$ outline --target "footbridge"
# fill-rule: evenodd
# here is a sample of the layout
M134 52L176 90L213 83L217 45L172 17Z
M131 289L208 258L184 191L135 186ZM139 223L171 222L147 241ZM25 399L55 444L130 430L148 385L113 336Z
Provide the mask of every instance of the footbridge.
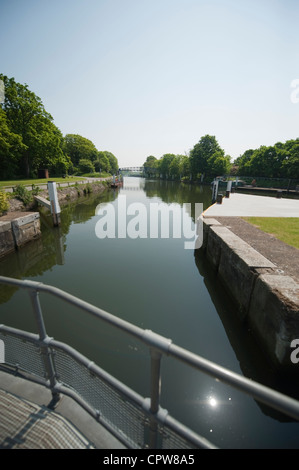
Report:
M135 176L139 176L144 174L144 168L143 166L139 167L137 166L135 167L125 167L119 168L119 173L129 175Z

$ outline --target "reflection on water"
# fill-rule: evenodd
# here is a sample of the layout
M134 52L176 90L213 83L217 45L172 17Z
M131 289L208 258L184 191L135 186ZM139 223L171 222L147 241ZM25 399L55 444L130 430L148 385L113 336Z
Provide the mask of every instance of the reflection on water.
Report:
M248 377L296 395L298 388L295 384L281 383L269 365L246 327L238 318L233 304L218 282L213 271L199 250L185 250L181 239L163 239L97 238L95 229L100 217L95 211L97 206L111 204L117 209L118 195L126 195L127 204L140 202L148 209L151 202L180 205L191 203L190 221L194 223L194 203L203 203L204 210L211 203L211 188L174 182L147 180L140 178L125 178L123 189L111 190L99 196L85 196L76 204L70 204L62 209L61 227L53 228L49 216L41 210L42 238L0 261L0 274L21 279L28 278L56 286L143 328L150 329L168 338L177 344ZM299 447L299 434L298 425L223 384L169 358L162 358L162 391L161 404L174 416L221 447L247 448L272 447ZM142 345L107 325L101 324L79 310L43 294L41 298L48 334L58 340L65 341L144 396L149 396L149 353ZM34 327L29 300L26 293L17 289L0 286L0 322L9 325L33 331Z

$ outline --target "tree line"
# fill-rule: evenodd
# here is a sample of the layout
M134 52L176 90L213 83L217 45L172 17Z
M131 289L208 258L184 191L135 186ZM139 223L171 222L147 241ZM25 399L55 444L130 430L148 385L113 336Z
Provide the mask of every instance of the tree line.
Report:
M190 151L188 155L165 154L159 159L154 156L148 156L143 165L145 174L150 177L159 177L170 179L209 181L213 180L217 176L225 176L229 175L274 178L284 178L299 179L299 138L293 140L289 140L284 143L279 142L272 146L262 146L255 150L251 149L246 151L236 159L232 161L230 156L225 154L225 152L220 146L215 136L205 135L194 146Z
M245 151L244 154L237 158L234 163L238 171L238 175L249 176L256 176L272 178L282 178L299 179L299 138L295 139L289 140L284 143L279 142L271 146L262 146L256 150L250 149Z
M147 157L146 161L143 165L146 174L153 177L159 176L163 178L178 179L200 179L201 181L215 177L213 176L229 174L231 166L231 160L230 156L225 154L224 150L220 146L215 136L205 135L200 140L191 150L188 155L165 154L159 159L153 156Z
M69 174L78 174L98 172L117 173L118 169L118 160L110 151L99 151L90 140L77 134L68 134L64 136L54 122L53 118L46 110L40 98L25 85L16 82L14 78L10 78L0 73L0 83L4 84L4 96L0 108L0 180L19 178L33 178L37 177L39 169L48 169L51 176L63 176Z

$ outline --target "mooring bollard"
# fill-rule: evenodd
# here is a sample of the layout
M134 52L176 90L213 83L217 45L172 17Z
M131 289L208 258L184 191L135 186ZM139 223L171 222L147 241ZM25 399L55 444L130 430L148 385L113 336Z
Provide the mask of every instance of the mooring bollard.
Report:
M223 196L223 194L219 193L218 192L217 199L217 204L222 204Z

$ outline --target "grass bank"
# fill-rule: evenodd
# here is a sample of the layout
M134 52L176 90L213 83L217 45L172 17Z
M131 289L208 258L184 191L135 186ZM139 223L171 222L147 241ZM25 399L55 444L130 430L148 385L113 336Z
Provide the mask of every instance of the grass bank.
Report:
M273 236L289 245L299 249L299 217L285 218L259 217L244 217L243 219L265 232L273 235Z
M14 187L20 184L26 186L43 184L47 184L48 181L62 182L71 182L75 183L77 181L82 180L83 177L65 177L67 178L58 177L58 178L28 179L16 180L0 181L0 188L7 187Z
M63 178L64 177L58 177L38 179L26 179L12 180L0 181L0 189L6 187L14 187L20 184L25 186L29 186L33 185L37 186L43 184L47 184L48 181L54 181L58 183L75 183L87 177L91 177L104 178L113 177L110 174L102 172L103 173L90 173L81 175L71 176Z

